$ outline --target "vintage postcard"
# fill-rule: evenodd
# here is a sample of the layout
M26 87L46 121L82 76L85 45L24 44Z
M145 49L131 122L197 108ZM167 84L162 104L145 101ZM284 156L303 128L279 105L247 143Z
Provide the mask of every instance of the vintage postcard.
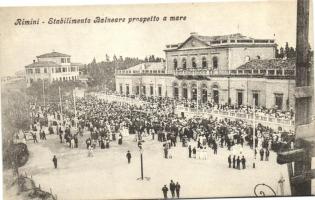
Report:
M1 86L1 119L3 174L3 194L5 199L86 200L103 199L160 199L282 196L310 196L315 194L314 146L315 138L314 129L313 2L308 0L253 1L127 5L16 7L0 7L0 64Z

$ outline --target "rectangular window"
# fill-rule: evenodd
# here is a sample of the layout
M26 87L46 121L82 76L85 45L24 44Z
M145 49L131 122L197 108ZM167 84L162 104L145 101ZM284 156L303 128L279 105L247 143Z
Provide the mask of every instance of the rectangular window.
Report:
M138 86L136 86L136 95L139 95L140 91L140 87Z
M129 95L129 85L126 85L126 95Z
M63 68L62 69L63 72L67 72L67 68L65 67Z
M121 83L120 85L120 94L124 93L123 92L123 88Z
M243 92L239 91L237 94L238 105L242 105L243 103Z
M254 102L255 106L258 106L259 98L259 97L258 93L253 93L253 104Z
M160 85L158 88L158 95L161 96L162 96L162 87Z
M75 72L76 71L75 67L71 67L71 72Z
M57 68L56 69L56 73L61 73L61 68L59 67Z
M151 84L150 89L150 94L152 97L153 93L153 86Z
M38 69L35 69L35 73L38 74L40 73L40 68L36 68Z
M70 63L70 58L67 58L67 63Z
M145 95L146 95L146 86L143 86L142 90L142 94Z
M275 105L277 108L277 109L281 110L283 105L283 94L275 94Z
M65 63L65 59L63 58L61 58L61 63Z
M47 73L47 68L44 68L44 73Z

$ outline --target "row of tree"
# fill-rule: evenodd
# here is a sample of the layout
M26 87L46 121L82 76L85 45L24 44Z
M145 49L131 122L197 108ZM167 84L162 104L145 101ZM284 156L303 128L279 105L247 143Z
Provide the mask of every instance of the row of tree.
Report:
M115 54L111 60L110 57L107 53L105 56L105 60L103 61L97 62L95 58L93 59L91 63L85 65L85 74L87 74L89 78L88 85L91 88L97 87L101 89L105 89L115 90L115 70L123 70L142 63L147 62L161 62L165 59L151 55L144 58L146 59L140 59L136 57L127 57L123 58L122 56L118 56L118 58Z
M277 46L276 49L276 58L295 58L296 56L296 51L294 47L290 47L287 41L284 48L282 47L279 48L279 50Z

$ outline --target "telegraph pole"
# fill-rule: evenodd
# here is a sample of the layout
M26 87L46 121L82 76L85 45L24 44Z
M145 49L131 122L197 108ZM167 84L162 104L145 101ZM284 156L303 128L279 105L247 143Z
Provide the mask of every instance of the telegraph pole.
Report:
M77 127L76 118L76 112L77 114L76 109L76 100L75 89L73 90L73 94L74 108L74 113L75 115L74 116L75 120L74 118L75 122L75 126Z
M59 88L59 92L60 104L61 118L63 121L63 116L62 103L61 92L60 85Z
M256 127L255 116L255 103L254 101L253 108L253 157L254 155L253 162L253 168L255 168L256 154L256 136L255 134L256 130L255 132Z
M43 94L43 98L44 106L45 108L45 90L44 89L45 85L44 84L45 80L44 78L42 82L43 84L42 88Z

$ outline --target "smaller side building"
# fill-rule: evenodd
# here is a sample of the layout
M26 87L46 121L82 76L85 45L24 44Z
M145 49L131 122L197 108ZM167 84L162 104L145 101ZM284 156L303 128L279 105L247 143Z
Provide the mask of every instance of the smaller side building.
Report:
M79 63L71 63L71 56L69 55L53 51L54 52L44 54L37 56L37 60L33 60L33 63L25 66L25 71L27 86L30 86L34 82L41 80L45 80L50 83L54 81L74 81L78 79L79 75L79 67L83 65Z

